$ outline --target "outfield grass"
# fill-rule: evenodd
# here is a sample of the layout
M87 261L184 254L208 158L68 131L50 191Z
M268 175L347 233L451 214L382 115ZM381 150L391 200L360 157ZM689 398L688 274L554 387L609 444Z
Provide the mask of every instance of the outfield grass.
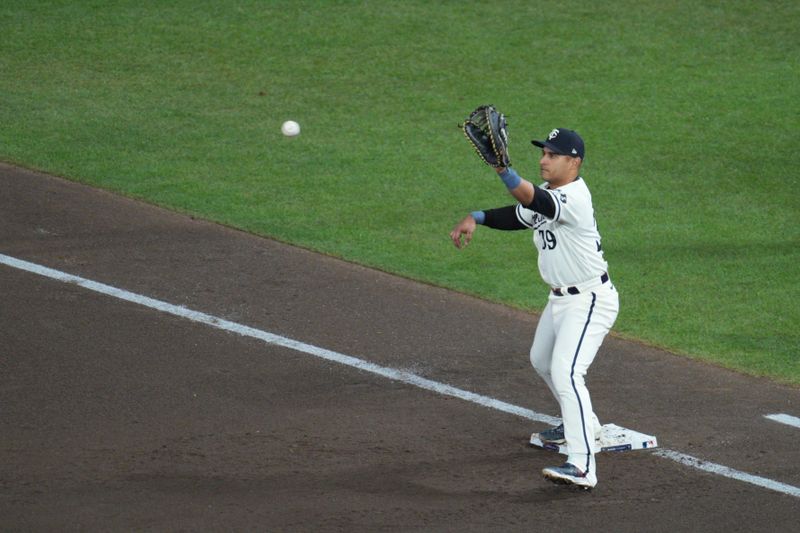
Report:
M541 309L546 297L527 232L506 233L480 229L469 249L456 252L446 234L466 211L511 203L501 184L468 147L456 125L476 104L492 102L509 116L512 161L522 175L536 180L537 155L528 142L558 126L575 127L586 139L585 177L592 191L610 270L623 302L615 333L736 369L800 384L800 200L796 194L800 161L800 6L797 2L623 1L594 3L371 1L203 2L28 2L5 0L0 13L0 158L393 272L528 309ZM280 135L280 123L289 118L299 121L304 132L291 140Z

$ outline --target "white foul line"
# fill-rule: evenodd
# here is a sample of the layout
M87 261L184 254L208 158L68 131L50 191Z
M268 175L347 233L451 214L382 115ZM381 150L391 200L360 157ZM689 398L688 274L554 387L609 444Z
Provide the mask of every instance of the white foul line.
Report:
M667 458L685 465L718 475L742 481L762 487L784 493L796 497L800 497L800 488L759 476L749 474L721 465L696 458L676 451L665 449L655 449L652 453L661 457Z
M357 358L247 326L225 320L217 317L151 298L5 255L0 253L0 263L8 266L56 280L77 285L90 290L223 330L264 341L269 344L284 347L369 372L440 394L454 397L526 419L555 425L560 419L507 403L499 400L424 378L409 372L382 366ZM722 476L742 481L800 498L800 488L765 478L748 474L720 465L704 461L672 450L661 449L652 451L656 456L667 458L682 464Z
M451 396L531 420L553 425L559 423L560 419L485 396L427 379L409 372L382 366L360 359L226 320L210 315L137 294L39 265L0 254L0 263L19 269L60 281L77 285L93 291L147 307L219 329L261 340L267 343L291 349L362 370L444 395Z
M798 428L800 428L800 418L796 417L786 414L771 414L769 415L763 415L768 419L784 424Z

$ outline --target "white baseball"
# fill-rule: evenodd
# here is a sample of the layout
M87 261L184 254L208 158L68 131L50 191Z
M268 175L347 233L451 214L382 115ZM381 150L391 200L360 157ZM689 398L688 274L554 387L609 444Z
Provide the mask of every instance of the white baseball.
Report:
M299 135L300 131L300 126L297 122L290 120L283 122L281 129L282 133L286 136L290 137Z

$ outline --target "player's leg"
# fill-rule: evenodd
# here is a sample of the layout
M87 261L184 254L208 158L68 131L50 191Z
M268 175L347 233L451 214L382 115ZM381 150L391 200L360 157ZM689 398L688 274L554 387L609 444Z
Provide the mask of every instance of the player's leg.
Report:
M616 319L618 304L616 292L602 291L601 295L593 293L566 298L558 304L554 313L557 336L551 368L551 374L554 386L558 393L568 451L568 461L586 472L595 472L594 458L595 420L590 396L585 384L585 376L604 338Z
M548 302L538 322L533 342L530 351L530 359L533 367L537 373L547 385L554 397L558 400L558 394L553 384L551 376L551 362L556 338L553 321L552 306Z

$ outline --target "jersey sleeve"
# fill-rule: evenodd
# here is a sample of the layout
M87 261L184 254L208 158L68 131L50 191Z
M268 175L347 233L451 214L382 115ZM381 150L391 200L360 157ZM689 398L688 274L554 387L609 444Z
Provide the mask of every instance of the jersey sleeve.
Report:
M534 211L526 207L521 204L517 204L515 208L515 212L517 219L524 227L529 228L533 228L536 217L541 216Z
M553 198L555 205L554 216L549 220L569 226L579 225L582 219L587 212L591 215L592 211L591 206L591 201L587 204L587 200L585 196L573 190L567 191L559 189L552 190L544 189Z

